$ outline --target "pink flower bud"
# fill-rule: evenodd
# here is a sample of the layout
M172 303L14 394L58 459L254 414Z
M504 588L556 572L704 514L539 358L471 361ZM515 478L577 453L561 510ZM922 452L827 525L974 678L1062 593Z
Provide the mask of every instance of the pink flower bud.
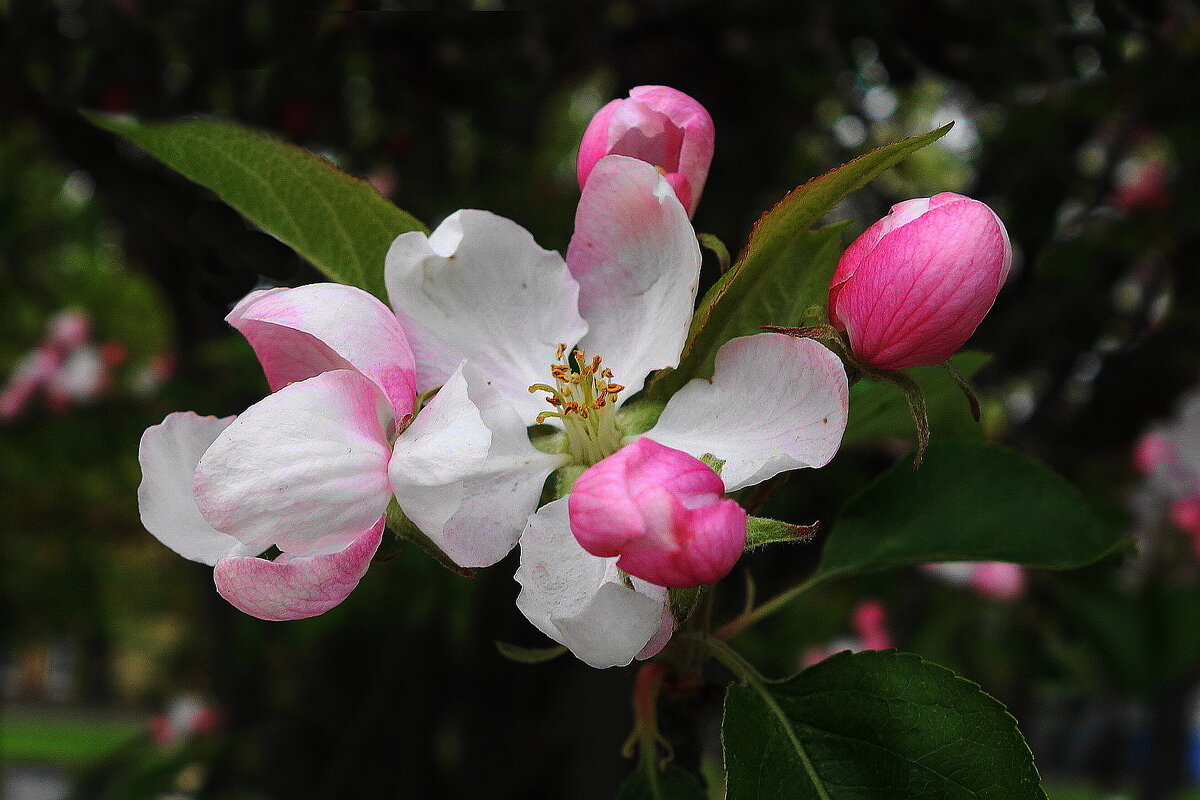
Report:
M1014 564L1002 562L985 562L977 564L971 578L972 588L980 594L997 600L1006 601L1016 600L1024 590L1026 582L1025 573L1022 567Z
M643 437L592 466L579 477L567 499L571 529L583 549L599 557L620 557L616 565L633 576L660 586L684 588L713 583L728 573L744 549L747 525L747 513L733 500L724 499L724 482L707 464L689 455Z
M1003 224L987 205L949 191L929 198L913 199L894 205L889 214L868 228L842 255L832 280L829 297L829 317L837 329L847 331L855 355L866 365L886 370L941 363L955 353L974 331L992 305L1007 276L1012 260L1011 246Z
M596 163L606 155L624 155L648 162L661 170L690 217L694 214L707 176L714 149L714 127L711 117L702 105L686 94L665 86L641 86L632 88L629 98L613 100L596 113L582 137L577 164L578 184L583 187Z

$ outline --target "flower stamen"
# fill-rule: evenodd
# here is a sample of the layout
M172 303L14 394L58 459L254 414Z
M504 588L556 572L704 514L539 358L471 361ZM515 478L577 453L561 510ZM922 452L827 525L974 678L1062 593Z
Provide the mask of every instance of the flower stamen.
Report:
M589 356L583 349L572 349L568 357L568 345L560 343L555 352L556 363L551 364L550 372L555 384L535 384L529 387L530 392L544 392L548 395L546 399L556 410L543 412L536 418L539 424L550 418L562 419L565 434L566 449L578 463L589 465L617 451L620 445L620 434L616 424L615 406L617 396L625 387L612 381L613 373L604 364L600 355Z

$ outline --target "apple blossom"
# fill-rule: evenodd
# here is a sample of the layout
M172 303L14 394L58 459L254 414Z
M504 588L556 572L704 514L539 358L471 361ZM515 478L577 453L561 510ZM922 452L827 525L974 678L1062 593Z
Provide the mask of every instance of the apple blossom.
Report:
M171 414L143 434L139 455L143 476L138 495L142 523L154 536L184 557L214 566L214 580L221 595L244 612L271 620L297 619L322 613L343 600L363 575L383 536L385 510L391 499L387 472L393 437L414 408L414 358L397 321L382 303L359 289L335 284L317 284L296 289L275 289L251 293L226 318L247 336L261 361L274 392L236 418L201 417L189 412ZM273 562L256 557L273 546L282 552Z
M650 371L677 365L691 320L701 257L686 212L665 178L648 163L615 154L597 161L582 192L567 257L544 251L517 224L485 212L459 210L428 236L416 231L399 236L388 253L385 275L390 300L415 353L418 393L442 386L397 442L389 468L392 490L409 519L461 566L492 565L520 542L518 607L538 628L595 667L618 665L654 653L669 637L671 622L662 585L624 576L617 558L591 555L576 540L570 493L538 509L542 486L549 474L577 475L585 487L604 461L641 438L656 444L638 446L623 458L634 464L649 447L671 448L695 459L708 454L724 462L718 482L731 491L760 482L784 470L825 464L836 452L847 417L847 381L840 361L819 343L766 333L732 340L717 353L713 379L692 381L670 399L654 427L640 435L630 430L621 406L642 388ZM547 453L531 448L526 429L544 425L555 433L541 442Z
M1003 224L987 205L955 193L945 192L930 197L910 200L894 205L888 215L871 225L841 256L830 285L829 315L834 327L847 333L855 357L867 366L885 370L943 363L964 344L990 309L1009 272L1013 253Z
M1026 581L1025 571L1021 566L1005 562L986 562L948 561L923 564L922 569L928 574L951 586L970 589L981 595L995 600L1008 601L1016 599L1024 592Z
M1026 584L1025 570L1019 565L1003 562L983 562L978 564L972 577L972 588L978 593L996 600L1009 601L1017 599L1024 591Z
M841 651L860 652L866 650L890 649L896 646L887 630L887 611L885 606L877 600L868 598L860 601L854 607L851 618L851 625L855 635L844 635L824 644L808 648L801 659L801 664L805 667L812 666Z
M650 163L661 170L690 217L694 214L706 180L714 150L714 124L706 109L690 96L667 86L640 86L632 88L627 99L613 99L597 112L587 127L580 144L577 166L579 186L583 188L596 164L606 155L625 155Z

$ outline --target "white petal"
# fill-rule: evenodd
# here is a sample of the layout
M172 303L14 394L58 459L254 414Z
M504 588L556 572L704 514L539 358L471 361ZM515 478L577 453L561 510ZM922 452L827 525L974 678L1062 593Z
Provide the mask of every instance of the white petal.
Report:
M508 404L487 387L471 367L463 363L397 440L389 469L392 488L402 511L460 567L486 567L502 559L515 545L529 514L535 510L546 478L565 458L541 452L530 444L525 425Z
M569 648L579 658L595 668L628 665L660 630L665 602L665 590L639 582L637 590L624 586L615 565L616 559L592 556L581 548L570 531L566 497L546 505L529 518L528 525L521 537L520 567L514 576L522 588L517 600L518 609L544 634Z
M463 358L473 363L528 424L547 407L542 396L528 393L529 385L548 382L558 343L575 344L587 329L578 312L578 286L557 253L541 249L529 233L514 222L484 211L461 210L447 218L429 238L417 231L398 236L388 253L385 274L390 301L410 341L417 360L418 392L442 384Z
M625 386L624 399L640 390L649 371L677 365L692 317L702 256L686 212L668 183L651 164L623 156L608 156L597 162L582 192L566 261L580 286L579 309L589 328L581 344L590 354L601 355L619 383Z
M698 457L709 453L725 461L721 474L728 492L758 483L788 469L825 466L838 450L848 417L848 385L842 361L816 341L771 332L729 340L716 354L713 380L692 380L669 400L657 424L643 436Z
M200 512L211 525L261 552L272 544L293 555L308 556L339 552L378 521L390 500L386 469L390 451L379 417L388 413L385 400L373 382L355 371L336 370L287 386L250 407L212 443L196 468L194 487Z
M202 417L190 412L179 412L168 415L163 422L146 430L141 439L139 450L142 479L138 489L138 503L141 520L146 529L162 543L186 558L213 566L218 559L239 550L238 540L213 528L201 515L193 491L193 475L202 456L217 437L234 421L233 417L224 418Z

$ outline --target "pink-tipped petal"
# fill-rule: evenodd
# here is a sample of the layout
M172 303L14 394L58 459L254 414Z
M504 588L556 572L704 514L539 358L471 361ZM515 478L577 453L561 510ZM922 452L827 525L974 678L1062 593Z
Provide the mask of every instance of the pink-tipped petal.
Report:
M418 392L441 385L464 359L479 368L528 425L547 407L543 398L528 391L530 384L547 382L558 344L575 345L588 328L577 312L579 289L559 254L541 249L528 232L510 220L483 211L464 210L452 214L428 237L417 231L398 236L388 252L385 271L389 299L412 345L417 360Z
M971 335L991 307L1009 272L1012 254L1007 234L999 218L983 203L952 193L941 194L896 205L891 214L875 224L843 254L831 285L830 312L835 325L847 331L855 355L866 364L883 370L940 363L955 353Z
M577 177L580 189L584 187L593 168L600 159L609 154L609 129L613 116L625 101L620 99L614 99L602 107L592 118L581 139L577 160Z
M310 556L339 552L382 516L391 496L386 472L391 451L380 422L384 399L373 382L353 370L335 370L285 387L250 407L212 443L196 468L194 487L199 509L210 525L261 551L272 545L292 555Z
M567 252L567 264L580 287L579 310L589 327L581 343L588 353L602 356L618 382L625 387L622 401L640 390L649 371L677 365L691 319L699 277L701 257L694 230L666 180L649 164L622 156L607 156L596 165L581 196L575 220L575 230Z
M162 543L186 558L210 565L241 547L238 540L213 528L201 515L193 491L193 475L205 451L234 422L234 418L201 417L190 412L177 412L167 416L161 424L147 428L141 439L138 456L143 476L137 492L140 517L146 529Z
M773 333L731 339L717 353L712 381L694 379L669 400L657 424L643 435L660 443L700 458L707 453L725 461L721 475L728 492L758 483L786 470L823 466L830 461L840 445L848 414L848 384L842 361L817 342Z
M473 369L464 364L459 367L396 442L389 468L391 487L401 508L413 523L461 567L486 567L500 560L515 546L529 515L536 509L546 477L564 462L561 456L544 453L531 446L525 425Z
M724 486L719 476L707 465L691 456L643 437L587 469L575 483L568 502L572 532L584 550L601 557L619 556L617 566L632 575L657 585L684 588L711 584L729 572L745 547L747 514L735 501L723 499Z
M584 551L571 534L568 516L567 499L563 498L547 504L530 517L520 542L521 563L514 577L522 587L517 600L518 609L544 634L570 649L577 657L596 668L626 665L647 648L651 640L661 633L666 592L635 579L633 588L625 586L614 560L599 558Z
M382 540L385 520L381 517L377 523L339 552L325 555L292 557L283 555L272 561L250 556L221 558L215 565L214 580L218 593L236 608L252 616L269 621L297 620L319 615L341 603L357 585L365 573Z
M678 195L690 218L694 212L706 181L714 150L714 127L711 117L701 104L686 94L667 86L639 86L631 89L629 98L610 102L595 115L582 138L577 167L579 183L583 189L589 181L596 164L604 155L623 155L646 162L659 169L670 178L672 187L684 190Z
M397 419L412 411L416 382L414 356L399 322L389 308L372 295L358 288L334 283L318 283L295 288L257 291L244 298L225 319L246 337L257 354L272 391L331 370L354 369L374 381L387 397Z

